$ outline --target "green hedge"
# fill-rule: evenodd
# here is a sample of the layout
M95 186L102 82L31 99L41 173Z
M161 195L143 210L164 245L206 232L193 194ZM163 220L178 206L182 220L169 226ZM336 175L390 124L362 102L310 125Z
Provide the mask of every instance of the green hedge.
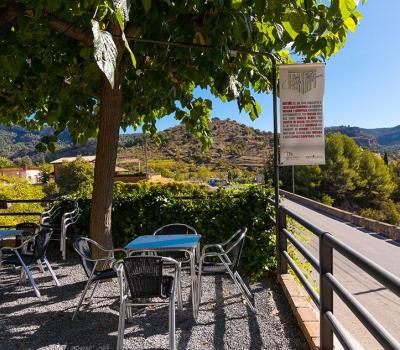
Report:
M244 189L236 190L221 189L215 192L207 192L203 187L191 185L191 186L176 184L157 185L139 184L124 184L120 183L116 185L113 203L112 229L114 245L118 247L123 246L138 235L151 234L157 228L168 223L181 222L193 226L202 236L202 244L222 242L228 238L238 229L245 226L248 231L241 262L242 271L253 278L259 278L264 272L275 268L275 239L272 226L268 218L273 208L267 204L266 199L271 196L271 190L263 187L252 186ZM89 200L80 199L80 206L83 212L79 224L80 233L88 232L89 214ZM195 195L196 199L179 198Z

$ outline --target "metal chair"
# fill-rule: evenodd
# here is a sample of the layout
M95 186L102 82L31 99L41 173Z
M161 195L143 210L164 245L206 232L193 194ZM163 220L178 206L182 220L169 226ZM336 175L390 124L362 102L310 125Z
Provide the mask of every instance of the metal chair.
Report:
M192 227L186 224L180 223L174 223L165 225L157 229L152 235L162 235L183 234L193 234L197 235L197 231ZM163 256L171 258L184 264L190 263L190 259L185 252L163 252Z
M169 349L176 350L175 335L175 297L177 289L177 283L180 273L180 263L170 258L157 256L132 256L116 263L114 267L118 274L120 290L120 305L117 350L122 349L123 343L125 324L125 316L128 311L129 314L131 306L139 306L152 305L169 304ZM166 264L175 266L174 276L168 276L163 274L163 266ZM141 298L154 298L169 299L169 302L140 302ZM135 304L134 299L139 299Z
M29 237L34 236L38 234L40 230L40 226L38 224L30 222L23 222L25 223L20 223L15 226L16 231L17 230L22 230L23 232L21 236L20 235L16 236L16 245L21 245L26 238ZM24 245L24 249L23 253L25 254L29 251L32 252L33 250L33 246L31 243L27 245Z
M20 246L14 247L6 247L2 248L13 252L11 255L7 256L2 260L2 264L6 265L21 266L21 280L23 281L27 275L37 297L41 296L40 292L34 280L30 267L37 265L43 272L43 263L45 264L57 286L61 286L46 256L46 252L52 233L52 229L48 228L42 228L37 236L25 240ZM34 240L33 253L31 254L25 254L19 252L23 251L23 247L27 245Z
M247 228L243 228L239 230L226 241L219 244L210 244L203 247L199 265L199 283L201 289L201 283L202 275L229 275L235 284L239 289L250 308L255 312L255 308L252 300L254 299L253 295L244 282L237 270L238 269L241 255L247 230ZM211 262L206 260L210 258L217 259L221 262Z
M68 227L74 224L78 220L80 213L77 201L66 200L58 203L53 206L48 210L42 213L40 221L40 227L48 227L52 228L54 233L56 233L56 237L51 238L54 240L60 240L60 250L64 261L66 258L66 245L67 233Z
M108 250L103 247L94 240L84 237L77 237L73 243L73 247L80 257L82 266L88 278L88 280L82 293L81 297L72 317L73 321L80 309L80 308L90 286L94 283L93 289L89 298L89 303L90 303L99 282L99 281L117 277L116 271L112 268L101 270L97 270L98 264L101 262L114 262L117 260L112 256L108 256L106 255L113 254L118 251L125 252L123 249L118 249ZM92 245L104 253L105 257L93 259L90 245Z

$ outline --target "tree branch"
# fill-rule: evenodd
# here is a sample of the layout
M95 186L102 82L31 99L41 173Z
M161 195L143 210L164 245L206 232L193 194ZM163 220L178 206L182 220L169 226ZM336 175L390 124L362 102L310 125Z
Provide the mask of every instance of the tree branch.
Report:
M11 98L12 96L13 95L0 91L0 97L7 99Z
M61 33L72 38L82 42L87 46L93 46L93 36L92 32L86 29L80 27L72 23L67 22L60 19L48 12L45 16L49 26L54 30L59 33Z
M7 5L6 9L2 12L0 14L0 26L4 26L10 23L13 23L19 16L23 14L23 7L15 2L14 0L8 0L6 1Z

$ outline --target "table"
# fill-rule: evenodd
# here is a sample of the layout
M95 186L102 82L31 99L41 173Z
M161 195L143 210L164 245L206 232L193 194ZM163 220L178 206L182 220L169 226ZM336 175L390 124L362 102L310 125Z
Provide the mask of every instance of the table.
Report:
M9 238L15 237L23 234L24 231L22 230L0 230L0 241L4 239ZM0 262L2 258L2 251L0 248Z
M22 235L24 231L22 230L0 230L0 240L7 238L14 237L20 235Z
M200 248L200 243L201 235L185 234L173 234L169 235L146 235L138 237L126 245L125 249L133 252L156 251L179 251L186 252L190 255L191 280L193 315L195 320L197 319L200 300L200 296L199 285L195 267L196 252L198 252Z

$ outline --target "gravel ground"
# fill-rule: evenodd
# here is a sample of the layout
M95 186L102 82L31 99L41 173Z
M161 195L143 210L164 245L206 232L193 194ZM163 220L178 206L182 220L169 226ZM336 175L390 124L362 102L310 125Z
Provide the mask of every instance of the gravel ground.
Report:
M115 349L117 339L118 317L118 285L116 280L102 283L98 286L92 304L82 310L75 321L71 321L71 316L87 279L77 259L70 259L66 262L53 262L52 264L62 286L56 287L48 272L44 274L35 269L34 276L42 294L42 298L36 298L29 282L19 286L18 274L11 268L3 267L0 272L0 350L27 349L42 349L51 350L68 349L72 350ZM184 311L176 314L177 349L219 349L249 350L268 349L304 349L308 348L280 288L274 278L267 278L261 283L250 284L255 296L257 312L255 316L244 303L234 284L226 277L205 277L198 321L194 322L189 304L185 304ZM141 349L152 350L168 348L168 306L154 308L138 309L126 326L124 342L124 349ZM190 281L188 275L183 276L184 303L188 301L190 290Z

